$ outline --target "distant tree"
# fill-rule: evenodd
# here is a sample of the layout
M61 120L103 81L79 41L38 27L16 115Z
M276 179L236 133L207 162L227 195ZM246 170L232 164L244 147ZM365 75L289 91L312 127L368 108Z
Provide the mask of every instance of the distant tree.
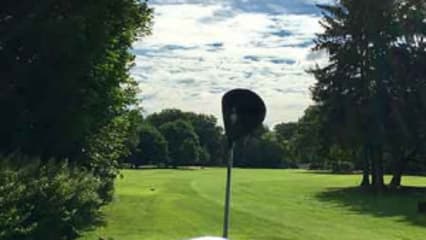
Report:
M208 154L209 156L204 163L208 165L219 165L223 162L224 158L224 148L222 147L223 129L217 125L217 118L212 115L199 114L193 113L188 113L188 121L190 121L193 126L195 131L198 135L200 144ZM205 157L208 155L204 155Z
M260 155L263 160L261 163L261 167L276 168L286 168L291 167L289 161L286 161L289 157L283 145L282 146L273 133L267 133L262 136L259 142L259 147Z
M282 146L285 149L287 162L288 161L289 161L291 166L296 166L300 162L297 153L295 143L296 143L296 139L298 135L298 129L299 127L298 122L289 122L287 123L281 123L277 124L274 128L274 132L277 140Z
M321 110L318 106L313 105L308 107L305 111L303 116L298 120L297 127L297 132L290 143L295 155L301 163L308 163L313 164L321 168L325 168L327 163L327 156L328 147L331 145L328 133L323 122L323 118Z
M250 136L256 138L260 138L264 135L270 133L271 131L268 126L264 125L260 125L262 126L259 126L255 129L254 130L251 134L250 132Z
M173 167L176 167L182 165L194 164L198 163L199 157L200 146L199 139L193 127L190 122L182 120L178 120L174 121L165 123L159 127L159 130L167 140L168 144L170 163ZM193 159L188 157L196 157Z
M275 124L274 131L280 141L289 141L293 138L294 138L297 133L298 129L298 124L295 122L289 122L287 123L281 123L276 125Z
M235 165L240 167L261 168L285 168L292 167L292 165L288 159L288 155L284 147L277 139L274 132L270 132L266 127L259 127L253 135L249 136L245 139L241 139L236 142L235 151Z
M164 124L167 123L182 119L182 120L186 120L187 116L186 116L185 112L182 111L178 109L165 109L158 113L154 113L148 116L147 117L146 119L149 123L158 128Z
M142 129L144 126L144 120L142 115L140 109L134 109L129 112L128 116L130 123L128 131L128 136L126 140L126 144L128 148L129 152L129 158L133 156L132 155L138 151L138 146L140 142L140 133Z
M144 164L146 165L150 164L159 165L166 164L168 160L168 144L166 140L162 134L154 127L144 123L139 131L139 142L136 150L130 157L130 163L137 167Z
M177 154L177 158L181 166L182 165L196 165L200 164L200 156L201 148L199 144L196 140L189 138L184 140L182 144L180 146Z
M223 129L217 125L217 121L216 117L212 115L198 114L190 112L184 112L180 110L174 109L167 109L160 112L152 114L147 117L147 121L153 125L159 127L164 124L170 122L178 120L182 120L190 122L194 129L199 139L200 145L207 151L209 156L208 162L203 162L208 165L217 165L221 164L224 158L224 149L222 145Z
M241 167L261 167L263 159L259 150L259 142L263 135L270 132L267 126L262 125L257 127L254 131L247 136L239 139L235 141L234 154L234 165Z
M209 152L205 147L201 147L199 153L199 164L202 165L212 165L216 166L220 165L222 161L211 161L211 156Z

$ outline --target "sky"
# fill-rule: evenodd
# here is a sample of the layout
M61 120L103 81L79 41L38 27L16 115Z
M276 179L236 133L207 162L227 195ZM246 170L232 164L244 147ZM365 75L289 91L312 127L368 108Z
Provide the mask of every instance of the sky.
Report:
M221 98L228 91L234 88L248 88L258 93L265 101L267 108L266 124L270 126L282 122L295 121L302 116L306 107L312 103L309 88L314 82L313 76L305 72L310 68L326 62L327 55L322 52L312 52L313 40L322 29L318 22L320 18L320 11L314 3L329 3L333 0L153 0L149 2L155 13L152 34L137 41L133 46L132 52L136 55L135 65L130 74L139 82L141 104L145 115L168 108L177 108L182 110L215 115L221 125Z

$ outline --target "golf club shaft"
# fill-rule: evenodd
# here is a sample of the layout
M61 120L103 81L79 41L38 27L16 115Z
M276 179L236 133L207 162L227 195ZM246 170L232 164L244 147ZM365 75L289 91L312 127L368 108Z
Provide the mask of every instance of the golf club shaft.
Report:
M231 174L233 165L234 153L234 143L232 142L229 147L229 154L227 170L226 192L225 197L225 204L224 217L223 234L223 238L228 238L228 234L230 218L230 208L231 188Z

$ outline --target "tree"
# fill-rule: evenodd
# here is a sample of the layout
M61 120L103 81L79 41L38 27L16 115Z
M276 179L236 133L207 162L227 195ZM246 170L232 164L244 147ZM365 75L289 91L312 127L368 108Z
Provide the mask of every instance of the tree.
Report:
M199 164L202 165L218 166L221 164L221 160L220 162L215 162L211 161L211 156L209 152L205 147L201 147L199 153Z
M426 7L422 1L413 0L401 1L390 0L370 1L340 0L336 6L319 6L324 10L325 14L322 24L325 29L325 33L319 35L316 42L316 49L327 50L330 55L330 63L327 67L318 68L313 71L318 81L312 90L314 98L323 110L329 126L336 126L333 133L334 141L342 142L345 147L352 145L356 149L363 149L364 163L363 186L369 186L369 174L371 169L372 183L378 190L383 187L384 165L391 166L394 176L390 185L396 187L400 185L402 173L410 159L417 157L424 147L425 105L423 90L426 82L425 73L421 65L424 64L425 55ZM384 162L384 154L391 155L392 163Z
M282 168L287 167L285 168L291 167L288 160L288 154L284 146L280 144L276 137L274 133L265 133L261 138L259 142L259 149L260 155L263 160L260 167L275 168Z
M130 159L134 153L138 152L138 146L140 142L140 133L144 125L143 117L141 113L140 109L134 109L129 112L128 117L130 122L128 132L128 136L126 140L126 145L128 149L129 153L127 158Z
M297 166L297 163L300 162L297 155L297 149L295 145L296 140L298 135L299 126L298 122L290 122L286 123L282 123L278 124L274 127L274 131L277 140L285 150L286 154L286 158L289 162L290 166L293 167Z
M144 164L150 164L161 165L167 163L168 155L168 144L166 140L162 134L154 127L144 123L138 132L139 136L139 142L136 150L130 157L130 163L137 167Z
M282 123L275 125L274 130L275 134L276 132L277 138L281 141L291 141L291 140L297 133L298 128L298 124L295 122L290 122L286 123Z
M178 156L177 158L181 165L195 165L199 163L200 157L201 148L198 142L194 139L188 138L183 141L183 143L179 146L178 153L177 151Z
M363 146L367 155L371 157L373 184L378 190L384 186L383 173L383 151L386 133L385 121L389 114L388 80L390 76L390 72L386 65L389 50L398 37L397 30L393 27L398 25L394 18L395 1L391 0L370 1L366 0L340 0L335 6L321 5L320 7L324 12L324 17L321 24L326 31L317 37L315 50L326 50L329 54L329 64L324 67L318 67L312 71L317 80L312 90L314 100L318 103L326 117L326 123L330 126L336 126L333 135L342 140L345 145Z
M128 50L137 37L150 33L152 11L146 3L133 0L57 1L1 1L0 6L0 70L2 77L0 84L0 107L2 114L0 121L0 152L7 154L17 150L29 156L39 156L45 161L50 158L67 159L74 164L93 170L96 176L101 179L104 199L110 198L114 179L117 173L118 161L128 154L127 142L131 125L131 118L129 114L129 106L135 103L136 83L128 74L134 57Z
M253 134L244 139L241 139L236 142L235 149L235 166L241 167L260 168L279 168L292 167L291 163L288 160L288 154L286 150L282 144L278 141L275 133L268 130L268 128L264 126L260 126Z
M45 1L31 2L19 1L5 1L1 2L0 47L0 70L2 77L0 88L0 106L3 112L0 127L1 138L0 143L1 152L9 152L18 149L24 152L45 157L54 156L73 158L81 153L86 137L92 135L126 111L126 107L134 101L134 82L128 75L129 64L133 58L128 49L139 34L143 35L149 32L151 10L146 4L131 0L67 1Z
M294 155L299 158L299 162L305 163L309 163L315 165L319 168L324 169L327 163L327 158L326 154L329 147L331 145L329 135L325 127L323 120L322 112L319 106L314 105L308 107L305 111L303 116L298 120L297 125L297 131L291 142L292 149L294 149Z
M397 6L395 16L399 24L400 36L391 49L389 63L392 69L392 77L390 82L392 89L390 93L390 108L391 114L388 119L387 124L389 129L387 141L388 147L393 157L393 165L392 167L393 177L390 183L391 187L400 187L402 174L407 168L409 161L424 162L425 137L426 115L426 103L425 99L426 73L423 66L426 59L426 44L425 40L426 30L426 6L423 1L411 0L407 1L403 1ZM418 164L417 168L421 168Z
M199 138L200 144L208 153L209 157L204 159L209 161L204 161L204 164L211 165L220 165L224 160L225 151L222 145L222 138L224 137L223 133L223 129L217 125L217 119L215 116L202 114L188 113L188 119L193 126L195 131Z
M187 114L184 112L178 109L165 109L158 113L154 113L148 116L147 117L146 119L149 123L158 128L164 124L167 123L175 121L180 119L187 120Z
M208 152L209 158L202 158L208 160L208 162L204 162L204 164L211 165L217 165L221 164L224 158L224 149L222 145L223 131L221 127L217 126L217 121L216 117L212 115L198 114L191 112L184 112L180 110L176 109L166 109L158 113L151 114L147 117L147 121L158 128L162 125L166 123L178 120L182 120L190 122L199 138L200 145Z
M198 161L200 148L201 148L198 137L193 127L190 122L182 120L178 120L174 121L165 123L159 127L159 130L167 140L168 144L170 163L174 168L181 165L196 164Z

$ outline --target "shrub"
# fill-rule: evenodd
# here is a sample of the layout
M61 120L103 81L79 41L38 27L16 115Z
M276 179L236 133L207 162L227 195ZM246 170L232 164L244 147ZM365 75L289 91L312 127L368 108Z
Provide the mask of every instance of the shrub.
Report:
M111 122L106 125L96 134L88 137L87 142L87 147L84 151L84 156L77 164L91 170L95 177L101 179L101 185L98 190L98 194L105 203L112 201L114 190L114 181L119 174L119 168L120 162L130 154L130 148L127 142L131 133L131 121L128 114L124 114L123 116L114 118Z
M52 160L46 163L15 154L8 157L0 157L0 239L75 239L78 235L79 231L87 227L97 219L102 202L97 192L101 182L90 173L80 168L70 166L65 162L56 162Z

